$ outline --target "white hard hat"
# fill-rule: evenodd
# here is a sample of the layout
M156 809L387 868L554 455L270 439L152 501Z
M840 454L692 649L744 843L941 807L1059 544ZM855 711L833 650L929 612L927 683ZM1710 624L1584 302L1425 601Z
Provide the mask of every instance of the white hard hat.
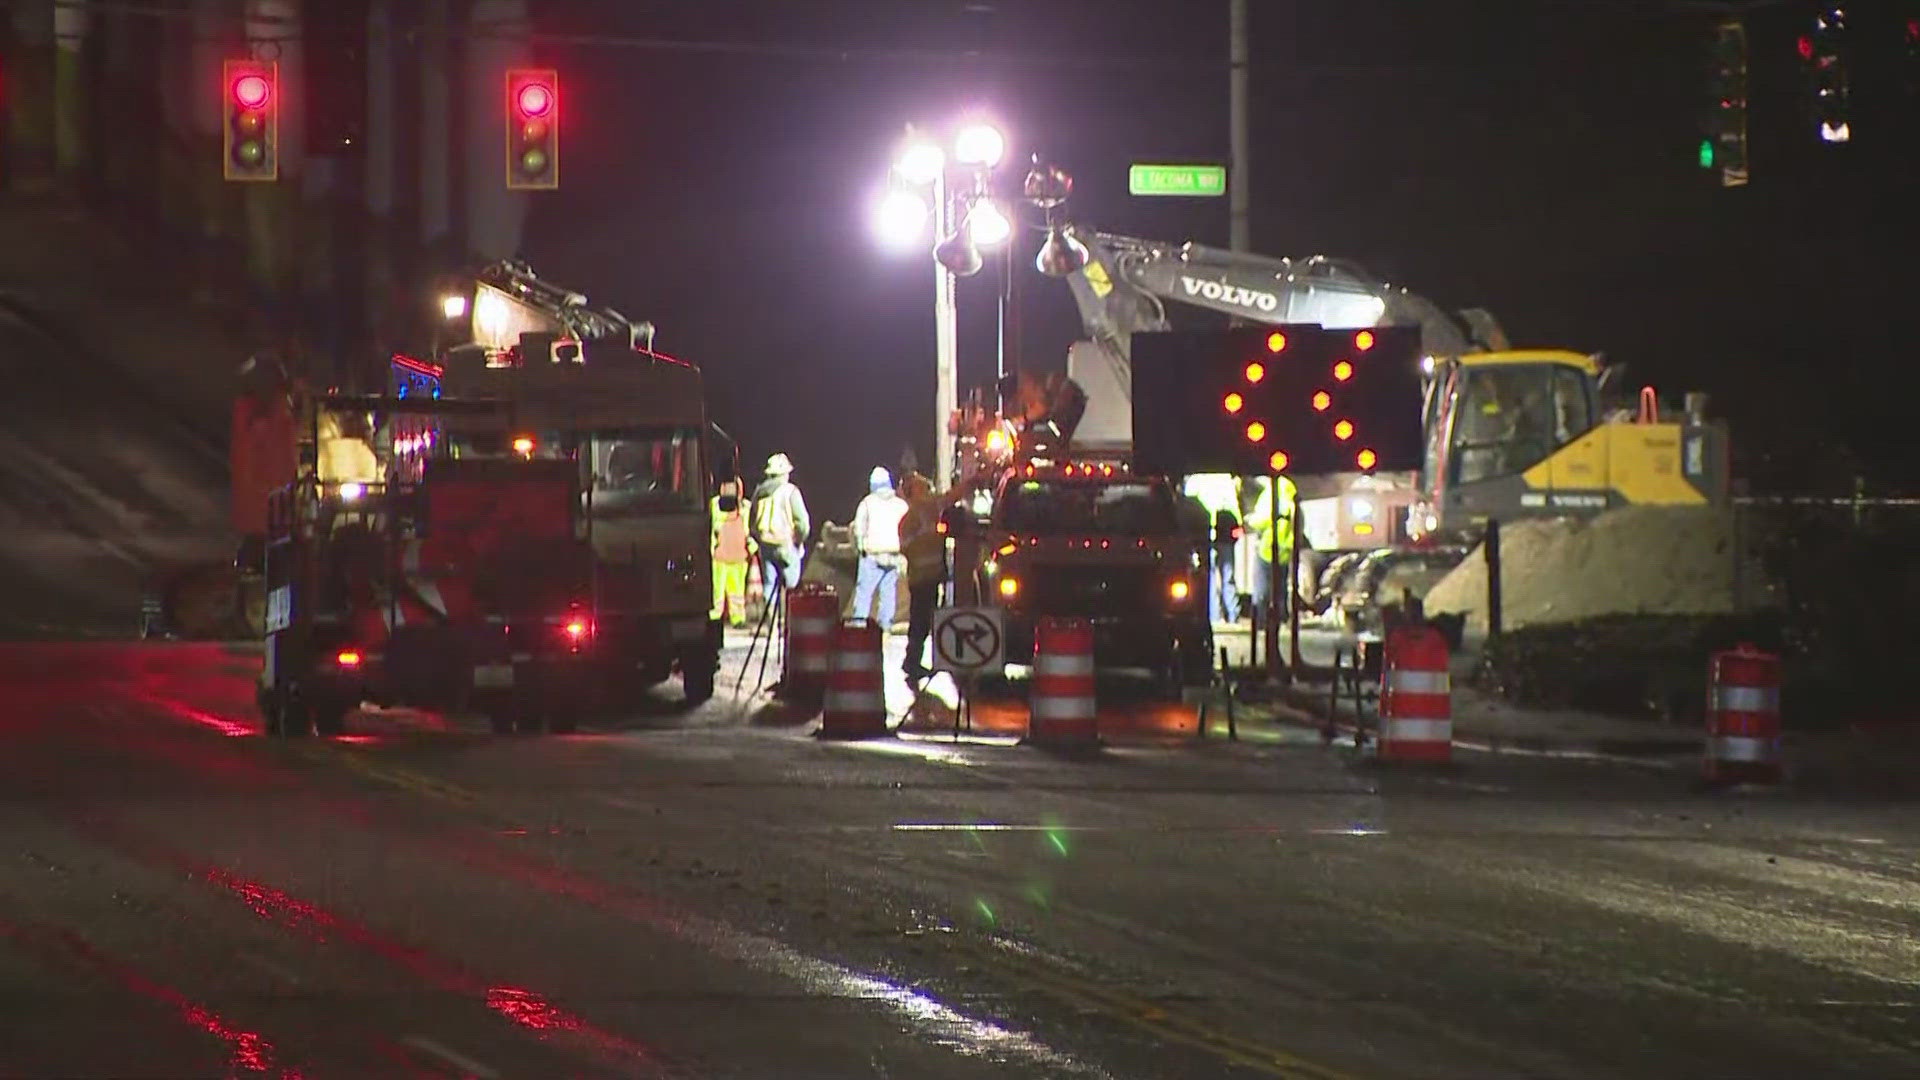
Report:
M884 487L889 488L893 486L891 473L884 467L877 466L871 472L869 478L870 487L877 489Z
M774 453L767 461L765 469L766 476L782 476L790 474L794 471L793 463L785 453Z

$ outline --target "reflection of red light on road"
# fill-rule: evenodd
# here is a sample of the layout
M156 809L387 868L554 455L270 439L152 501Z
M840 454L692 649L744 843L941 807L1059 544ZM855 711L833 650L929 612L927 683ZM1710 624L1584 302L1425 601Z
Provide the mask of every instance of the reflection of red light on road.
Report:
M581 1025L579 1019L558 1009L541 996L525 989L509 987L494 987L487 991L486 1000L489 1007L524 1027L536 1030L578 1030Z
M141 996L168 1006L190 1025L226 1043L230 1049L228 1075L253 1074L272 1074L287 1080L299 1080L301 1074L294 1069L275 1067L275 1047L264 1035L238 1028L215 1012L192 1001L177 989L155 981L138 970L108 957L70 930L52 930L36 934L23 927L0 923L0 934L26 946L42 942L54 944L91 967L109 975L129 990Z
M194 875L234 893L261 918L320 942L335 940L350 943L402 966L416 976L449 992L481 997L496 1013L543 1036L561 1035L576 1041L584 1049L605 1058L623 1062L656 1060L654 1053L638 1043L589 1024L529 990L490 986L454 962L436 957L418 947L383 937L370 929L263 883L241 878L217 867L189 864Z
M241 722L227 719L171 701L154 701L153 703L168 711L184 718L214 729L230 737L240 737L256 735L256 729Z

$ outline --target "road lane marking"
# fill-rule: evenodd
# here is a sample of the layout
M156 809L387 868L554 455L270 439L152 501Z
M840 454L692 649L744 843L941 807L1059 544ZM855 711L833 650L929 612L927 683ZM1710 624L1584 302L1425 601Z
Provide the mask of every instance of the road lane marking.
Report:
M1352 1075L1312 1062L1272 1046L1245 1039L1152 1001L1074 973L1030 953L1000 945L955 940L953 949L1034 988L1077 1007L1087 1008L1146 1031L1158 1038L1201 1050L1230 1063L1285 1080L1354 1080Z
M402 1044L413 1048L453 1066L466 1076L482 1080L499 1080L502 1074L425 1036L409 1035L399 1040Z

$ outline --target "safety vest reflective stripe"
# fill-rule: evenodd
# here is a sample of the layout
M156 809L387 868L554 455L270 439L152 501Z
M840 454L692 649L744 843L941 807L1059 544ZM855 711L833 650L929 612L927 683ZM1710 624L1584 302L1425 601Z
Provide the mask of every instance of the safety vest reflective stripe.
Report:
M1731 686L1715 686L1711 707L1716 710L1734 712L1774 713L1779 711L1779 690L1773 687Z
M1042 720L1061 720L1090 718L1096 715L1096 703L1094 697L1066 697L1047 695L1036 695L1031 702L1030 709L1032 717Z
M1723 735L1713 739L1712 756L1720 761L1743 762L1771 762L1776 756L1776 740L1770 739Z
M1382 720L1381 736L1383 740L1418 742L1449 742L1451 738L1451 721L1444 719L1412 719L1395 717Z
M1413 694L1450 694L1450 676L1448 672L1395 669L1387 673L1386 681L1388 690Z
M1095 668L1093 656L1085 654L1042 654L1036 656L1033 670L1036 675L1063 676L1089 676L1094 674Z

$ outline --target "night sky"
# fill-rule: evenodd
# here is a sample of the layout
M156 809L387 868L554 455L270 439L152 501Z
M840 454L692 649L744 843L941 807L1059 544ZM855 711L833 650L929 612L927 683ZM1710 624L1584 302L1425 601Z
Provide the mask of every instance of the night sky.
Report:
M1709 18L1690 4L1606 0L1521 3L1254 0L1254 249L1268 255L1348 257L1449 307L1487 306L1517 343L1603 351L1669 393L1703 388L1735 423L1736 468L1762 485L1810 486L1851 474L1910 475L1909 422L1916 390L1911 151L1920 110L1898 95L1890 62L1864 76L1855 145L1821 147L1802 110L1792 37L1811 14L1800 4L1763 4L1753 17L1753 185L1725 191L1695 164ZM536 270L659 326L659 346L707 368L715 417L741 438L750 473L775 449L792 454L818 516L847 521L873 464L894 465L907 445L931 462L932 261L888 252L873 240L867 214L904 123L936 125L975 107L1001 118L1011 135L1009 186L1036 149L1075 174L1074 220L1143 237L1225 244L1226 201L1130 199L1125 168L1130 160L1226 157L1226 0L850 0L575 3L537 5L541 31L768 45L767 49L680 51L579 44L542 46L565 86L561 192L537 200L524 247ZM1037 233L1018 237L1023 363L1057 368L1079 327L1066 287L1032 271ZM994 361L993 264L960 288L962 387L991 379ZM1022 54L1019 60L914 60L913 50ZM792 48L853 51L851 56L785 55Z

